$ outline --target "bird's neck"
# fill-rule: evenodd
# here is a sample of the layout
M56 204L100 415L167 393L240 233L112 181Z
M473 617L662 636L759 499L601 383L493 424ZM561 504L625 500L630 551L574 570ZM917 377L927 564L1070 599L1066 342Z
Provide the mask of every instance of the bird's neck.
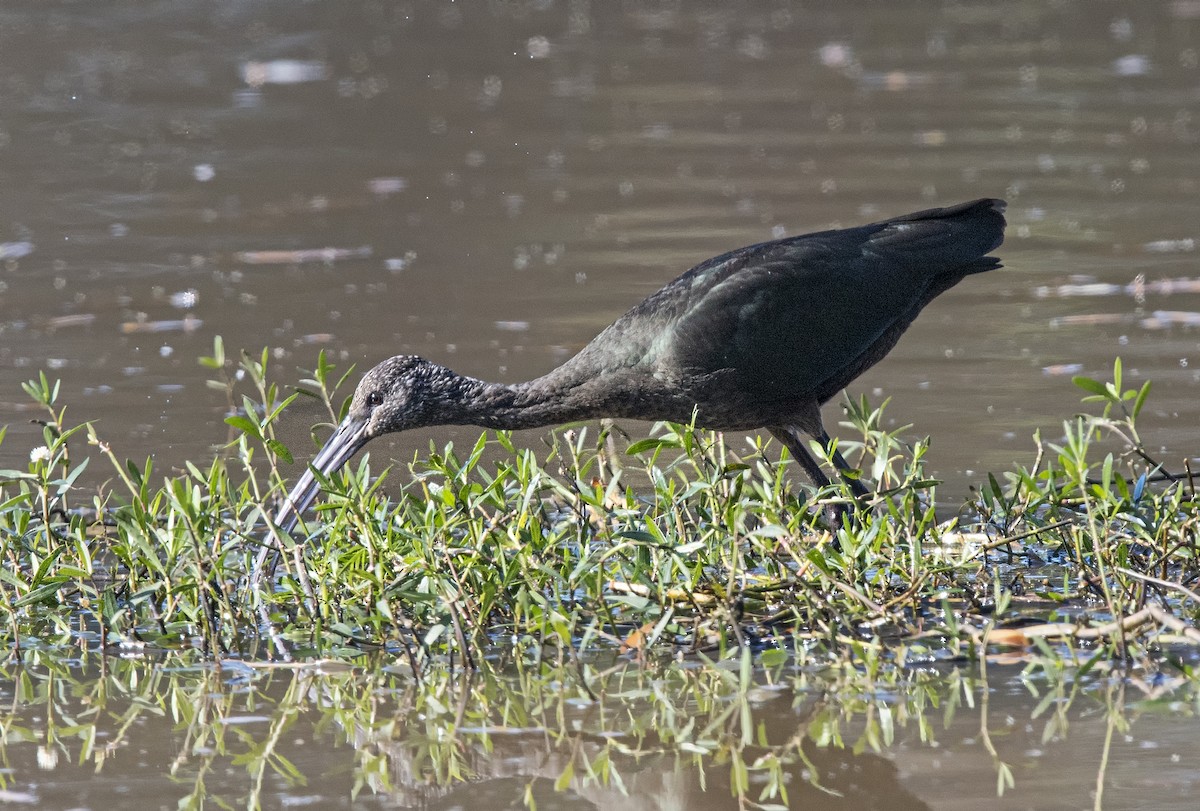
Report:
M542 427L585 419L599 414L595 404L588 399L585 386L565 385L551 375L536 380L512 385L487 382L467 377L460 378L455 422L502 430L513 430Z

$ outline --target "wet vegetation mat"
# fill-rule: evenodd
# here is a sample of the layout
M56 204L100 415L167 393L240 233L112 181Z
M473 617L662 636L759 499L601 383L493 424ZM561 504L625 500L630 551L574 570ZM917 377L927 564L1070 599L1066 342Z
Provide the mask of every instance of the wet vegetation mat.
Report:
M106 444L100 426L70 422L55 385L42 376L25 387L43 411L45 446L31 450L27 469L0 471L0 628L11 655L5 673L5 757L15 764L28 748L44 768L62 759L95 770L134 739L140 724L162 724L184 806L200 805L219 771L223 804L259 803L265 790L291 792L328 768L296 766L295 741L325 740L353 751L336 775L350 795L426 803L469 785L502 794L506 803L570 807L595 793L700 792L747 807L787 807L812 790L851 807L904 806L887 753L901 739L936 750L939 734L970 717L969 746L990 769L989 792L1020 790L1016 767L1065 734L1074 713L1099 725L1103 747L1085 763L1091 787L1069 807L1101 801L1112 746L1128 735L1131 713L1191 717L1196 711L1197 506L1190 466L1167 466L1144 445L1136 424L1151 387L1125 389L1119 361L1109 383L1077 377L1086 412L1066 421L1054 442L1035 436L1030 465L992 477L951 515L925 472L926 443L906 444L865 401L850 402L840 449L877 488L861 505L842 484L816 491L795 483L785 452L758 439L732 448L723 436L667 423L632 441L612 425L567 427L536 447L518 447L506 433L483 435L472 448L437 447L410 464L381 471L367 456L324 483L328 497L291 537L267 527L297 468L275 430L293 399L268 378L267 353L230 362L219 341L205 363L230 401L228 454L165 479ZM322 357L303 389L339 418L346 383ZM250 575L264 544L284 547L275 577L258 582ZM835 531L825 522L829 503L844 503L851 519ZM992 701L1016 702L1000 722L987 709ZM997 736L1023 741L1007 751Z

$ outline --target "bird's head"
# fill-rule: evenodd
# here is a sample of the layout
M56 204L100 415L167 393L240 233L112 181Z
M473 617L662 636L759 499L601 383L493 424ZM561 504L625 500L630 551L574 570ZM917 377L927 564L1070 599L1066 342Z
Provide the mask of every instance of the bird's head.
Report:
M344 422L359 426L363 432L362 443L381 435L431 425L437 416L444 414L443 400L449 383L459 377L446 368L418 356L400 355L385 360L366 373L357 386Z
M379 364L364 375L357 387L345 417L289 493L276 518L276 523L288 533L321 490L315 472L326 478L337 471L370 440L384 434L435 424L445 419L447 402L452 392L454 382L462 379L446 368L417 356L394 356Z

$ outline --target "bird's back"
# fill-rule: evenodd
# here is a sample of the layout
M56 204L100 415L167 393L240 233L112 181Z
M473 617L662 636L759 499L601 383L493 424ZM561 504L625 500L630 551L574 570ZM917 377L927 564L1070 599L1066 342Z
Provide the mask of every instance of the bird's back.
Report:
M766 417L799 400L824 402L885 355L928 302L967 275L999 267L999 261L985 255L1003 242L1004 201L985 199L946 208L923 211L856 228L819 232L745 247L714 258L691 269L624 315L565 366L563 371L599 375L615 372L642 377L663 388L662 395L700 404L702 421L714 428L770 424L745 411L759 408Z

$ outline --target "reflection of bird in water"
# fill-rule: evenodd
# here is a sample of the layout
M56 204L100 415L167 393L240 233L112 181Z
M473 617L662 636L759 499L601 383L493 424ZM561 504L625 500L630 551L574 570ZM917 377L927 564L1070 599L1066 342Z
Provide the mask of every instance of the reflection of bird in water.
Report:
M513 385L483 382L416 356L394 356L369 371L359 383L346 417L289 494L276 522L288 532L320 491L314 471L330 476L372 438L391 432L432 425L474 425L497 429L531 428L593 418L616 417L683 422L720 430L766 428L787 447L817 485L830 482L804 443L806 434L831 447L818 408L888 353L925 305L968 275L1000 267L997 259L985 255L1003 242L1004 201L985 199L949 207L924 211L865 226L808 234L742 248L706 261L681 275L607 327L574 357L541 378ZM857 495L867 492L835 449L831 457Z

